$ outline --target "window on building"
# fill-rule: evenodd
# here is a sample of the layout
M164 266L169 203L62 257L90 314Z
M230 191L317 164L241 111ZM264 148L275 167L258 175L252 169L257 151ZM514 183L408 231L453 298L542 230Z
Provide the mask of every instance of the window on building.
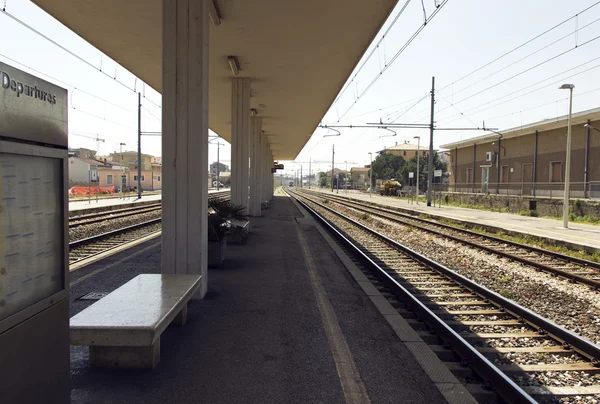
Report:
M106 180L106 184L109 185L113 185L113 175L107 175Z
M560 162L551 162L550 165L550 171L549 176L550 174L549 182L562 182L562 162L558 161Z
M145 176L143 175L142 174L141 179L142 182L145 181ZM138 179L137 175L134 175L134 181L137 181Z
M403 151L403 156L406 156L406 151Z
M471 183L473 182L472 169L473 168L467 168L466 171L466 183Z
M161 177L159 175L157 180L160 182L161 181Z
M501 167L500 178L500 182L503 183L508 183L509 181L509 167L508 165L504 165L502 166Z

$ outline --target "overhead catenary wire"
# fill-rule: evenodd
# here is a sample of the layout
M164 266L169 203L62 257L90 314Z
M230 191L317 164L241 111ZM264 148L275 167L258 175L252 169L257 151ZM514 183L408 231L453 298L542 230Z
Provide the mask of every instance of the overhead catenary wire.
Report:
M510 96L549 80L561 75L567 72L578 68L584 65L600 59L600 56L589 61L567 70L549 77L525 87L502 96L497 97L493 100L482 104L477 105L465 111L468 112L479 113L517 99L546 88L554 86L566 80L591 71L600 67L600 64L591 67L575 74L565 77L553 82L510 99L499 102L496 101ZM444 122L447 123L453 122L460 118L457 114L445 118ZM495 103L495 104L482 109L480 109L481 107ZM451 121L447 121L448 119L452 119Z
M508 65L503 67L488 75L464 87L457 91L452 92L454 96L475 85L490 78L491 77L511 67L536 54L575 34L576 35L579 31L588 27L600 21L600 17L581 27L577 28L573 31L550 43L536 50L513 62ZM579 47L575 43L575 48Z
M74 85L68 83L41 71L31 67L28 65L6 55L0 53L0 57L23 66L33 72L43 75L48 78L64 86L69 87L73 89L72 93L78 91L95 98L103 102L126 111L133 112L137 112L133 109L129 108L117 104L104 98L82 89Z
M377 50L388 34L405 10L411 1L412 0L407 0L405 3L396 15L394 19L383 34L381 38L373 48L367 57L349 81L340 92L333 102L334 105L339 99L347 90L352 84L355 80L366 64Z
M509 81L545 64L562 56L582 47L599 39L600 39L600 36L597 36L585 42L584 42L578 46L569 49L533 66L513 75L490 86L464 98L458 101L454 102L454 104L458 104L470 99L487 91ZM439 113L451 107L449 106L442 109L437 113Z
M440 89L444 90L472 75L489 66L527 45L532 42L549 33L563 25L582 14L590 10L600 4L600 1L598 1L583 10L572 16L564 20L550 28L512 49L498 57L487 63L477 68L476 69L445 86Z
M4 15L46 40L73 57L79 60L88 66L108 77L118 84L131 91L136 93L135 89L130 87L126 84L116 79L116 74L112 76L108 74L96 66L92 63L83 58L72 51L36 29L12 14L8 12L3 8L0 13L0 15ZM159 107L161 106L150 100L148 100ZM116 67L121 65L115 62Z
M344 112L338 119L343 118L352 108L369 90L379 79L383 74L406 49L414 40L427 25L439 12L443 7L450 0L443 0L438 6L430 15L427 19L413 34L394 56L391 58L389 63L384 67L358 96L355 100Z

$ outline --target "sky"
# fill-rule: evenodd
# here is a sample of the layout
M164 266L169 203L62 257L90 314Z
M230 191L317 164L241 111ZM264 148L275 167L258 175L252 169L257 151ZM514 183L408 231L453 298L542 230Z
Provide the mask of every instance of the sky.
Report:
M322 125L365 125L370 122L429 123L431 79L435 76L436 86L435 121L438 128L474 128L483 126L503 130L568 114L568 92L557 88L563 83L574 84L573 112L600 107L600 7L595 0L446 0L410 1L403 13L392 23L407 0L401 0L322 121ZM119 150L119 143L124 142L126 150L137 150L137 90L143 93L142 130L148 132L161 131L161 96L155 91L27 0L6 0L6 11L49 39L0 12L0 61L11 65L69 89L69 146L97 149L96 135L105 141L99 143L99 154L104 155ZM427 147L429 131L421 129L399 129L394 133L380 129L338 128L342 135L323 137L336 133L319 127L294 162L284 162L288 174L302 165L306 174L309 160L315 161L312 171L329 170L332 146L336 149L336 166L342 169L369 164L369 154L401 142L417 143L413 136L421 136L421 145ZM478 130L435 131L434 147L486 133ZM161 156L161 142L159 137L143 136L141 152ZM229 166L231 147L221 139L220 160ZM424 13L431 19L418 35L405 47L409 39L423 25ZM217 145L209 145L209 162L217 159ZM434 13L436 3L442 6Z

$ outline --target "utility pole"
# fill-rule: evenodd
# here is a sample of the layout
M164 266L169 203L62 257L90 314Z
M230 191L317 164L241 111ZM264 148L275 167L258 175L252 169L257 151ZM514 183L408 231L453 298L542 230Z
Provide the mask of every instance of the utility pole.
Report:
M300 186L302 189L303 185L303 167L301 164L300 175Z
M217 164L216 173L217 179L216 177L217 185L217 191L219 191L220 187L220 144L221 143L217 142Z
M137 152L138 179L137 184L138 182L137 191L138 195L138 199L141 199L142 188L141 175L141 163L142 165L141 156L141 100L141 94L142 93L138 92L138 154Z
M331 191L332 193L334 189L333 185L334 175L334 155L335 157L334 145L332 145L332 160L331 177Z
M313 160L309 159L309 170L308 185L309 191L311 188L311 161Z
M434 95L435 89L435 77L432 77L431 103L430 131L430 142L429 146L428 167L428 177L427 202L427 206L431 206L432 196L432 190L433 168L433 147L434 125L434 111L435 99Z

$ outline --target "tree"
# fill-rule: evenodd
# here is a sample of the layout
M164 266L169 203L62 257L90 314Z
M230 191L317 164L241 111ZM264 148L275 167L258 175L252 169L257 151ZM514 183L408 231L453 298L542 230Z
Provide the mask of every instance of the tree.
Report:
M327 185L327 180L328 176L327 173L323 172L320 172L318 173L319 177L319 185L322 187L326 187Z
M412 185L416 187L416 178L417 156L415 156L404 165L398 178L403 185L409 185L409 173L413 171L415 177L412 180ZM419 188L424 191L427 187L428 157L424 156L419 156ZM437 152L434 152L433 166L434 170L441 170L444 174L447 170L447 163L441 161Z
M229 171L229 167L226 165L220 162L214 162L210 165L212 166L214 165L215 167L218 163L219 171L220 172L227 172Z
M406 163L403 157L387 153L382 153L372 162L373 183L375 183L375 179L389 180L393 178L400 179L402 175L402 170Z

